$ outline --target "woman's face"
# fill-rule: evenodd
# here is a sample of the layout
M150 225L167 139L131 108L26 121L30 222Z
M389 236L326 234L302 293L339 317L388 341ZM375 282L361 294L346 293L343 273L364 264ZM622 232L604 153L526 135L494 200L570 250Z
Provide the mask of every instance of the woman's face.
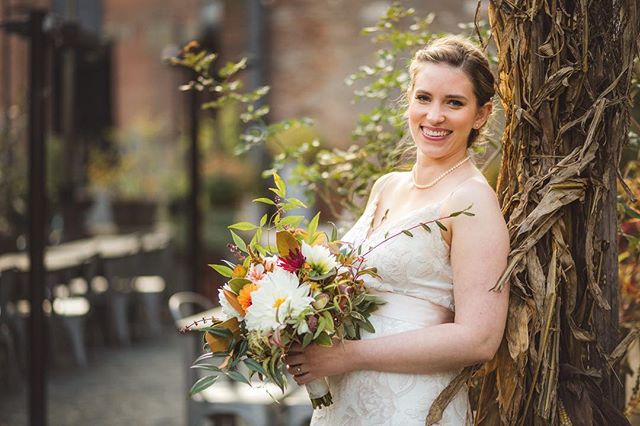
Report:
M491 102L486 104L479 108L474 93L472 83L463 70L444 64L424 63L416 74L414 87L410 99L407 113L410 132L417 148L419 158L423 156L433 159L443 159L460 156L466 151L469 134L474 127L479 128L484 124L491 111Z

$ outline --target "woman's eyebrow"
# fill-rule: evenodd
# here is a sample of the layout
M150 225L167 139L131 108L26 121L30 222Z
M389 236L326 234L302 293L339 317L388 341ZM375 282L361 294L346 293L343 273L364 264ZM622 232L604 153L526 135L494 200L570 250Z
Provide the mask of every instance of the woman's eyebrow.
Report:
M450 95L445 95L445 98L448 99L458 99L465 100L466 102L467 98L465 96L456 94L448 94ZM431 96L431 92L430 94L428 91L420 89L417 89L416 92L417 93L429 95Z

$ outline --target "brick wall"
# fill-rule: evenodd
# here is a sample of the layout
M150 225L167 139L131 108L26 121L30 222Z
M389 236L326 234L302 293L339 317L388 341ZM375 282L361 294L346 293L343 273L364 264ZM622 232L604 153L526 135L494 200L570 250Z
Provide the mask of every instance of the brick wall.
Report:
M277 0L269 3L268 11L269 33L269 83L272 87L270 98L274 118L309 116L315 120L322 139L331 145L344 146L350 143L350 134L355 124L359 107L351 104L353 90L344 84L344 78L356 70L357 66L372 63L374 47L366 36L359 35L361 28L372 25L391 2L356 0L315 1L311 0ZM456 32L458 22L472 22L476 0L433 0L428 2L420 1L406 1L402 4L413 6L421 14L436 12L436 18L432 26L433 31L447 31Z

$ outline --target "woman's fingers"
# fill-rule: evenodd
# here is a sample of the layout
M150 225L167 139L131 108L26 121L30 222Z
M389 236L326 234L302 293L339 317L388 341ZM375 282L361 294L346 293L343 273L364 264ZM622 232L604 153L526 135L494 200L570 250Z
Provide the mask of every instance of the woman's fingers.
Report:
M298 343L293 343L290 347L288 351L288 353L292 353L291 354L295 353L299 353L303 352L302 345Z
M304 362L304 354L298 353L300 354L294 354L286 355L282 358L285 363L289 365L295 365L300 364Z
M297 384L300 385L304 385L312 381L314 377L309 373L308 373L296 376L293 377Z
M298 376L308 373L308 369L303 366L305 365L301 364L296 365L292 364L288 364L290 365L287 365L287 370L291 375L295 377Z

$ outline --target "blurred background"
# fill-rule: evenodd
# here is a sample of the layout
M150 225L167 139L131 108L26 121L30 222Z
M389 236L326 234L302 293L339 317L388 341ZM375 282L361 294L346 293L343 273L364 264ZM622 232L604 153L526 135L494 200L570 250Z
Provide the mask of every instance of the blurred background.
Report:
M353 90L345 85L345 78L373 59L373 45L361 29L375 24L392 3L387 1L335 0L325 2L270 0L0 0L0 297L0 425L52 424L57 425L170 425L195 424L303 424L311 409L302 401L300 409L273 406L269 400L235 395L224 403L188 400L187 391L195 379L188 367L195 356L193 339L176 332L178 318L214 306L221 278L206 266L228 255L226 226L238 220L255 221L263 212L250 200L264 194L265 183L260 173L273 162L274 151L265 145L239 157L233 152L244 126L234 106L202 111L206 96L178 88L194 77L190 70L172 65L167 60L178 55L185 44L195 39L203 49L218 52L221 63L249 58L242 79L248 91L268 84L269 122L289 117L310 117L316 124L301 131L327 148L351 146L353 125L366 106L352 104ZM402 6L415 7L417 16L437 15L429 30L457 32L459 23L473 21L476 0L429 1L405 1ZM43 302L43 315L35 315L37 331L32 329L30 305ZM34 252L43 254L43 269L29 267ZM29 223L29 202L40 199L33 214L36 224ZM30 226L44 238L29 242ZM194 300L191 291L205 297Z
M380 53L361 29L375 26L393 4L387 1L339 0L0 0L0 426L35 424L69 425L306 424L311 411L306 395L294 395L281 405L247 391L242 385L188 399L187 393L197 376L188 368L198 353L198 337L177 333L192 315L214 308L222 278L207 266L229 256L227 225L239 221L257 222L264 211L250 200L265 195L268 183L261 174L283 158L277 145L297 146L299 156L309 147L337 150L344 162L358 153L348 147L368 132L379 132L371 92L362 102L354 103L354 88L346 84L353 73L375 74L362 65L380 60ZM201 105L216 98L205 91L179 89L195 78L192 68L177 66L170 58L183 58L190 41L197 41L199 49L217 52L220 64L248 59L240 78L247 92L267 85L271 89L258 103L269 103L265 123L307 117L314 123L293 128L245 153L237 146L248 128L241 109L232 103L208 110ZM476 10L477 0L404 1L398 3L428 21L431 34L469 32ZM493 124L496 139L480 152L489 180L495 180L499 158L500 113ZM636 312L638 268L634 262L625 273L628 311ZM322 210L324 219L340 220L341 211L319 196L310 210ZM290 188L313 202L313 195L294 185ZM626 159L637 158L637 141ZM32 315L31 306L41 304L44 309ZM293 172L280 163L281 173Z

